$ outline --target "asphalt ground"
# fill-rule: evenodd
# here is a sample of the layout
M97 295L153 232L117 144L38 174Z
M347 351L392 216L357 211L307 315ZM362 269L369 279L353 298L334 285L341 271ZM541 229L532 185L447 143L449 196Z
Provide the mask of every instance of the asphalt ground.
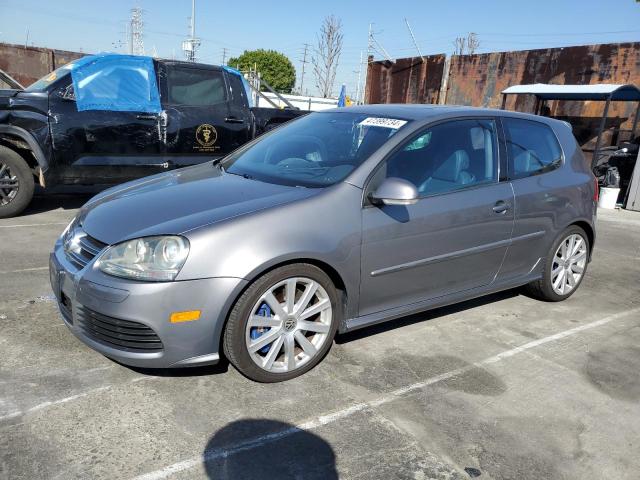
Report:
M640 472L640 212L600 211L595 255L580 289L566 302L555 304L536 301L514 290L399 320L338 337L325 361L303 377L280 384L264 385L251 382L226 365L190 370L139 371L117 364L83 345L64 326L49 288L47 258L56 238L88 196L39 196L23 217L0 220L0 479L161 478L269 479L278 478L431 479L547 479L588 478L637 479Z

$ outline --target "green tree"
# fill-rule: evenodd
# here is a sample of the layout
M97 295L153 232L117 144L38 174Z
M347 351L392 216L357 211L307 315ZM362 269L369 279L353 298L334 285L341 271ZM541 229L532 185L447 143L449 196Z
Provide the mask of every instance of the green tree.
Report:
M259 49L245 52L237 58L230 58L228 62L229 66L243 70L247 70L256 68L264 80L280 93L291 93L295 83L296 75L295 69L291 61L285 55L274 50L269 50Z

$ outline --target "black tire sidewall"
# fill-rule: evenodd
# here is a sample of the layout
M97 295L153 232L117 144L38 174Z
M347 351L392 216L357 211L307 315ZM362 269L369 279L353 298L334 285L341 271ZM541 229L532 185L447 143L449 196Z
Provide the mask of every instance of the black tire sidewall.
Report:
M21 213L29 204L33 196L35 184L32 172L29 166L19 154L8 148L0 145L0 164L6 164L18 178L19 184L18 192L15 198L7 205L0 205L0 218L7 218L15 216Z
M340 305L338 292L328 275L316 266L308 264L294 264L281 267L269 272L255 280L240 297L232 309L224 333L224 350L229 360L242 374L251 379L263 383L271 383L285 381L304 374L316 366L326 355L330 349L339 324L342 310ZM250 356L245 344L245 331L249 316L253 307L263 293L274 284L291 277L306 277L318 282L325 290L330 298L332 309L332 322L328 337L316 356L300 369L284 373L273 373L265 371L256 365Z
M591 252L591 246L588 237L583 229L576 225L572 225L565 230L554 242L550 250L545 263L545 268L543 273L542 292L545 298L550 301L561 301L566 299L573 295L579 288L586 275ZM581 236L587 245L587 259L583 273L575 287L568 293L564 295L559 295L554 291L550 274L557 249L566 238L573 234L577 234Z

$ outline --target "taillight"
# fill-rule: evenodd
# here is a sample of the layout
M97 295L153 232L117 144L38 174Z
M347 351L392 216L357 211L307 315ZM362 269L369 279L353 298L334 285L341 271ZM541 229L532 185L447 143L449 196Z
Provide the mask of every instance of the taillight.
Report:
M594 178L594 191L593 200L596 204L598 202L599 198L599 188L598 179L596 178Z

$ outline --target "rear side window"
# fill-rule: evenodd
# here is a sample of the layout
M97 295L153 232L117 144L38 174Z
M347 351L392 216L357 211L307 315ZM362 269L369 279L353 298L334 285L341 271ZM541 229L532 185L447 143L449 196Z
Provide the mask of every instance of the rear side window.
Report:
M521 178L553 170L560 165L562 158L562 152L556 136L550 127L540 122L510 118L503 118L506 134L506 138L509 161L509 169L511 178Z
M188 106L212 106L226 101L226 88L222 72L214 70L177 66L173 66L168 69L167 75L168 95L169 103L173 105Z

